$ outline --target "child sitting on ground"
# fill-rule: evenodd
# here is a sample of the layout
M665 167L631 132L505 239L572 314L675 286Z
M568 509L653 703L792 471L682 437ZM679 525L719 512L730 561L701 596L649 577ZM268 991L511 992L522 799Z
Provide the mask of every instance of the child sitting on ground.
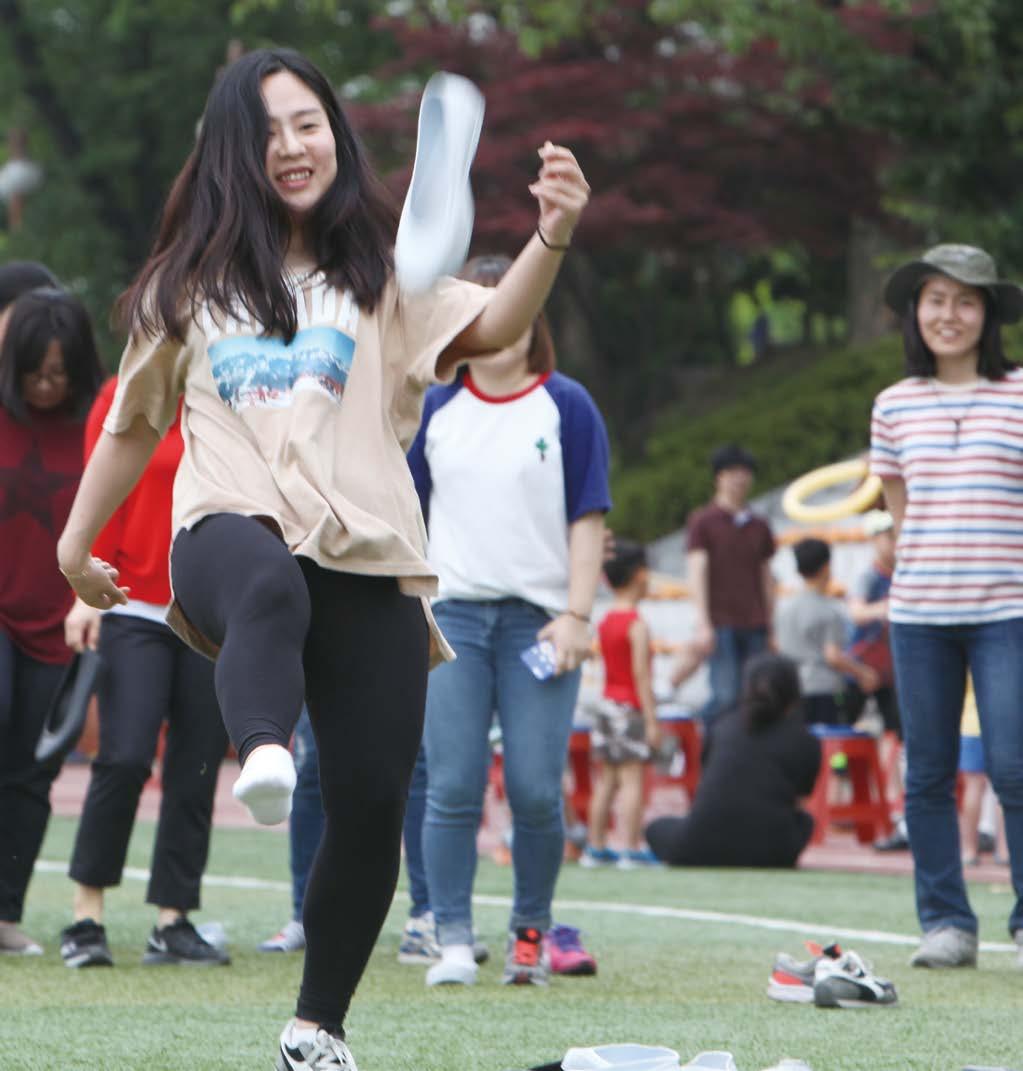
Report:
M585 867L614 863L624 869L657 861L641 847L644 765L661 741L652 684L650 631L636 608L648 592L649 576L644 547L626 540L617 540L614 556L605 563L604 574L614 594L614 604L597 628L605 671L603 698L592 709L591 752L602 764L591 802L588 845L579 862ZM606 845L611 806L619 793L626 848L619 854Z
M798 663L805 719L808 724L825 724L840 725L846 723L844 698L846 677L851 678L865 695L878 689L880 679L876 671L845 653L848 624L840 604L828 594L831 578L829 545L822 540L807 537L793 547L797 569L804 582L804 588L780 608L776 616L775 634L779 651Z

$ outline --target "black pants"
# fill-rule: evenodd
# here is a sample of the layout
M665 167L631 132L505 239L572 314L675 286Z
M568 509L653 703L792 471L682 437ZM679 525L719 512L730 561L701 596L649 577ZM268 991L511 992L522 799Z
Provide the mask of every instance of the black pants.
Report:
M384 921L397 883L404 806L422 731L429 649L427 624L419 600L402 595L394 578L361 576L323 569L307 558L293 557L278 537L256 520L219 513L176 535L172 553L172 574L176 597L191 622L221 648L214 672L220 706L230 737L244 760L254 747L268 742L287 746L305 696L318 748L325 821L324 833L309 876L303 911L307 945L297 1016L328 1026L340 1026Z
M228 743L216 700L211 663L187 647L166 625L125 614L107 614L101 623L100 645L103 667L98 694L100 726L99 750L93 766L69 869L71 878L84 885L101 888L119 885L141 792L150 774L162 723L168 726L161 778L162 794L147 897L150 904L187 911L199 907L201 877L207 861L213 805L219 767Z
M789 821L779 822L774 836L757 835L744 837L740 830L732 829L725 833L712 823L696 823L688 816L667 816L656 819L647 826L644 834L648 844L658 859L672 866L722 866L784 868L794 867L813 833L813 818L803 810L795 810Z
M35 761L34 754L51 701L61 681L65 666L41 662L22 652L4 631L0 631L0 921L19 922L22 916L25 894L45 833L50 813L50 788L60 768L60 757L41 765Z
M802 704L805 724L822 724L840 726L848 724L844 697L840 694L822 693L802 696Z
M884 728L895 733L902 740L901 723L896 692L894 686L884 686L873 694L883 721ZM845 696L845 710L847 723L853 724L861 715L869 697L853 684L848 684Z

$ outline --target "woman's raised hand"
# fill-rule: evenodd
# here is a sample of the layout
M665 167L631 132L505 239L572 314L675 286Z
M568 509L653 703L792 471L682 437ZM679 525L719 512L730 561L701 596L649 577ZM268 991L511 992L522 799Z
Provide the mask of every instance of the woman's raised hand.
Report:
M89 606L102 610L127 602L128 588L121 588L116 583L119 574L117 569L101 559L90 556L81 570L71 570L62 565L61 570L78 597Z
M547 142L538 151L542 161L537 180L528 189L538 199L540 209L539 228L545 243L551 246L568 246L576 224L589 199L590 187L574 155L569 149Z

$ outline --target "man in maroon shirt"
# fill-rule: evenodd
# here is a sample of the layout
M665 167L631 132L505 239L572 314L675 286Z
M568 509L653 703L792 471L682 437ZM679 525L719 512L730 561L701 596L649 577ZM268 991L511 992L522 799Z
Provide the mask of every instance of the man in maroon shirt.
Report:
M744 662L769 645L774 585L769 563L776 547L768 521L754 514L746 505L756 469L754 456L735 444L721 446L712 457L716 493L710 503L690 515L687 534L687 576L696 613L695 646L709 662L711 697L700 715L707 720L737 702Z

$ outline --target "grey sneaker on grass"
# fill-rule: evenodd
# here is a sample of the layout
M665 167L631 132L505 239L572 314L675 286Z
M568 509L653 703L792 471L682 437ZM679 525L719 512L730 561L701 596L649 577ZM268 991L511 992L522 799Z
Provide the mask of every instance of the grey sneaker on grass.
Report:
M278 934L264 941L257 946L259 952L277 952L288 953L304 951L306 943L303 923L299 920L293 919L287 922Z
M934 968L975 967L977 963L978 945L978 938L976 934L954 926L943 926L925 933L917 950L910 960L910 965L915 967Z

